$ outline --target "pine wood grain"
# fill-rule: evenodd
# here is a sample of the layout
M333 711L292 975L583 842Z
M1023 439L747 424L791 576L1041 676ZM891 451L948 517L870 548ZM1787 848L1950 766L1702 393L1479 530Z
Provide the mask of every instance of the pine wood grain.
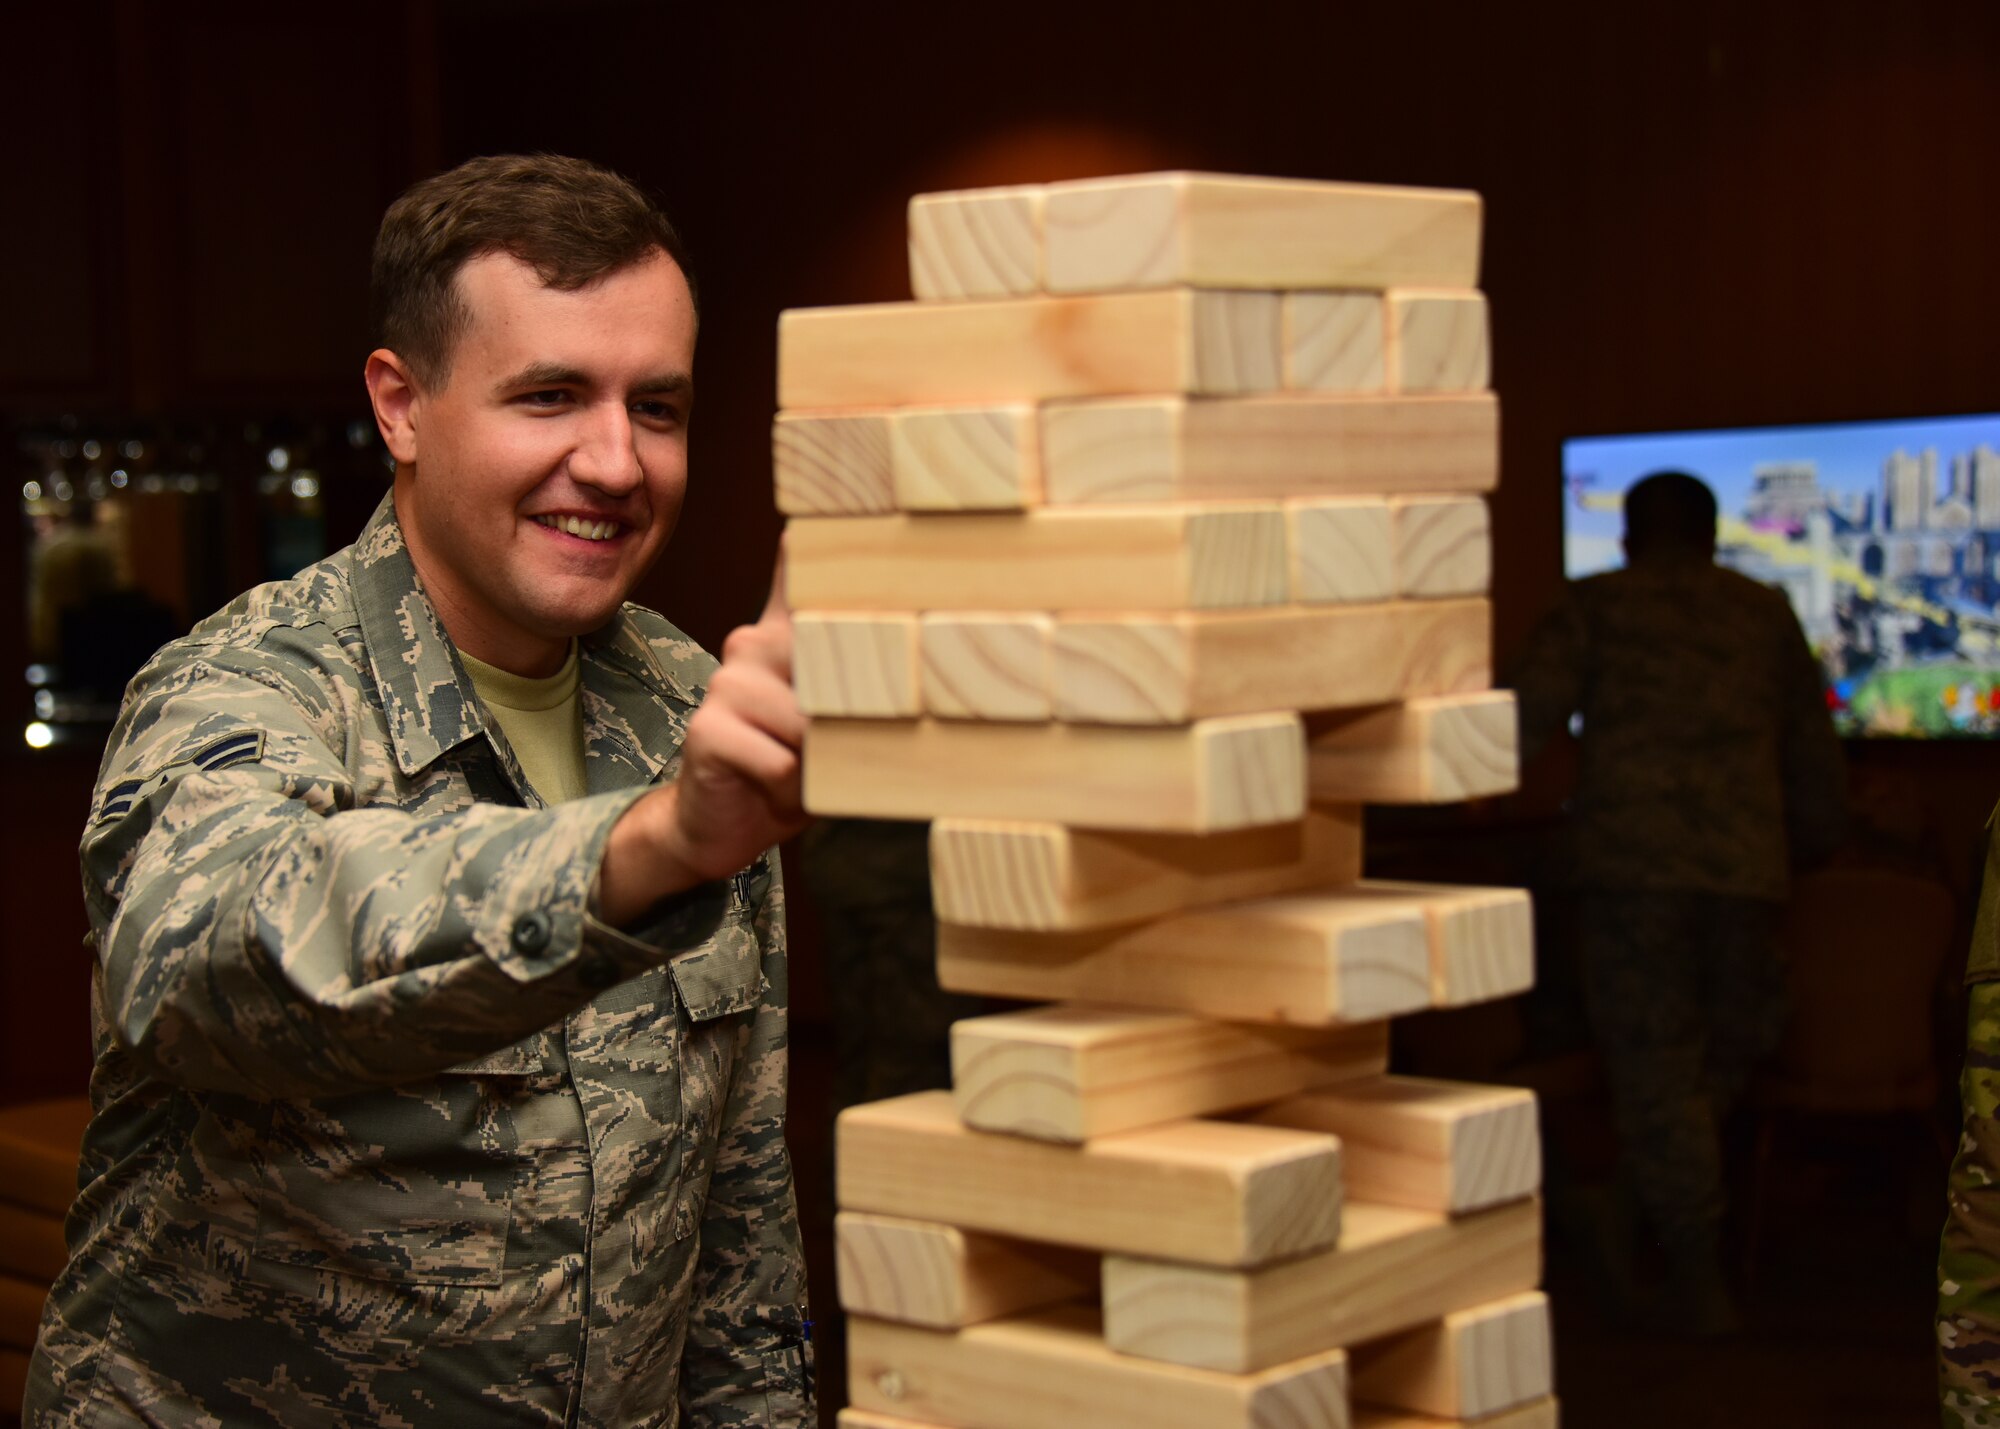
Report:
M840 409L919 404L983 404L1136 393L1233 394L1277 390L1282 384L1282 307L1277 293L1174 290L1081 297L1029 297L942 303L885 304L786 311L779 319L778 399L781 409Z
M1017 403L993 406L909 409L895 414L890 427L892 481L896 507L906 511L1020 510L1039 504L1042 493L1036 408L1030 404Z
M1484 295L1475 291L1398 290L1387 294L1386 352L1390 390L1401 392L1459 392L1483 390L1490 384L1490 349L1488 304Z
M1358 1200L1448 1214L1462 1214L1530 1196L1541 1188L1541 1145L1535 1096L1526 1089L1401 1076L1355 1078L1291 1096L1257 1112L1252 1119L1263 1124L1329 1132L1343 1139L1345 1193Z
M844 1312L949 1330L1049 1304L1091 1299L1095 1293L1099 1267L1096 1257L1088 1252L982 1234L943 1224L844 1210L834 1218L839 1301Z
M1387 1070L1389 1045L1386 1021L1336 1029L1278 1027L1222 1022L1203 1017L1086 1005L1062 1004L959 1020L951 1028L952 1089L961 1120L973 1128L1072 1143L1138 1127L1237 1110L1329 1083L1376 1076Z
M795 610L1171 610L1269 606L1286 600L1286 535L1283 508L1275 503L1234 503L1209 507L1158 507L1145 510L1039 510L1012 514L898 515L843 518L794 517L787 527L787 594Z
M1352 884L1361 872L1361 818L1356 807L1321 806L1299 821L1215 834L1112 833L1045 822L945 819L934 823L929 840L933 899L939 919L968 926L1050 931L1085 929L1139 921L1216 903Z
M1145 924L1092 932L1024 933L940 924L937 973L948 990L1030 1000L1079 1001L1188 1012L1236 1021L1313 1026L1373 1020L1423 1008L1430 1003L1430 930L1420 904L1339 892L1267 898L1174 914Z
M914 616L898 614L801 612L794 616L793 678L800 705L807 715L879 718L912 718L921 712L918 672L918 623Z
M1446 1315L1437 1322L1350 1351L1353 1398L1370 1405L1412 1411L1449 1420L1477 1419L1545 1402L1553 1389L1552 1343L1547 1297L1538 1291L1528 1291Z
M1532 903L1528 894L1520 889L1383 880L1360 880L1348 890L1349 897L1376 900L1386 909L1420 913L1427 926L1430 947L1431 1001L1437 1007L1462 1006L1517 994L1532 986L1534 970L1534 935Z
M1057 1307L950 1333L859 1318L848 1323L850 1395L860 1413L906 1415L920 1422L968 1429L1082 1429L1086 1426L1140 1425L1157 1429L1349 1429L1346 1357L1336 1350L1254 1375L1232 1376L1130 1359L1105 1349L1096 1312L1088 1307Z
M1385 306L1381 295L1372 291L1288 292L1283 299L1284 378L1286 389L1346 393L1379 393L1387 390Z
M937 717L1013 721L1047 721L1053 715L1051 651L1054 623L1048 614L951 612L925 614L920 623L919 643L923 708Z
M1220 831L1299 819L1304 813L1303 733L1297 715L1242 715L1141 731L1058 724L969 723L925 718L917 721L811 720L803 751L804 798L814 814L899 819L954 817L1042 820L1106 828L1192 832Z
M1412 597L1439 597L1486 594L1491 580L1491 546L1489 513L1484 500L1476 496L1460 497L1415 497L1392 500L1389 504L1392 515L1395 575L1398 593Z
M1056 716L1075 723L1171 724L1220 714L1283 709L1325 710L1485 688L1491 679L1490 608L1482 599L1293 607L1276 610L1062 617L1057 623L1053 648ZM1338 801L1330 770L1325 801Z
M890 413L884 412L846 414L800 415L780 413L773 423L773 460L775 500L779 511L789 516L817 515L846 516L887 513L896 509L890 446Z
M1105 1258L1103 1289L1106 1343L1120 1353L1241 1374L1414 1327L1456 1310L1534 1287L1541 1272L1541 1209L1531 1199L1452 1219L1406 1209L1350 1202L1345 1209L1341 1239L1337 1247L1246 1272L1112 1255Z
M1098 401L1050 402L1041 413L1043 477L1048 502L1075 505L1414 493L1474 493L1492 490L1498 481L1498 407L1491 394L1444 396L1350 396L1300 393L1221 399L1151 396Z
M1398 286L1472 287L1477 283L1481 204L1477 193L1172 172L1051 184L1046 192L1044 282L1052 292L1083 292L1189 284L1205 287L1381 289Z
M1099 1138L1078 1147L970 1130L959 1122L949 1091L921 1093L846 1109L836 1120L836 1192L841 1208L943 1223L995 1234L1095 1250L1115 1250L1207 1265L1249 1266L1331 1245L1339 1232L1339 1142L1327 1135L1226 1122L1182 1121Z
M1518 723L1514 695L1507 691L1478 691L1472 693L1418 696L1393 705L1315 715L1309 724L1308 760L1314 799L1369 803L1452 803L1511 791L1518 785Z
M1308 498L1286 503L1290 590L1293 601L1304 603L1353 603L1390 600L1397 595L1396 547L1391 503L1370 498Z
M1045 190L1037 184L917 195L908 206L908 246L913 294L923 302L1033 294L1039 290L1042 217Z

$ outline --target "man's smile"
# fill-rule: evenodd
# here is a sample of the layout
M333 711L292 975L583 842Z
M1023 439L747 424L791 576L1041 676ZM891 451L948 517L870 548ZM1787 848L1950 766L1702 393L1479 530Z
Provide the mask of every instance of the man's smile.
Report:
M615 520L586 518L568 515L550 514L531 517L535 522L547 528L590 541L608 540L622 533L625 527Z

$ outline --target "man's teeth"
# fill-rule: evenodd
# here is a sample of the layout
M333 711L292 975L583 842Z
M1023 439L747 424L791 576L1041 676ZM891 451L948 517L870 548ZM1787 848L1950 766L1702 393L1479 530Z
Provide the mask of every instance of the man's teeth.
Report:
M612 521L589 521L571 516L536 517L540 524L588 540L604 540L616 535L620 528L619 523Z

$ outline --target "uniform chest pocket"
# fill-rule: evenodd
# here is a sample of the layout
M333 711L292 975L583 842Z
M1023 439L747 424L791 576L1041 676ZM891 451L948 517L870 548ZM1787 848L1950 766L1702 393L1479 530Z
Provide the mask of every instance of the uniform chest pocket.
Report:
M698 949L675 958L667 965L685 1016L677 1031L684 1156L680 1182L691 1193L706 1190L721 1146L722 1124L736 1080L746 1069L738 1065L751 1017L770 991L762 972L762 952L747 909L734 909L714 938ZM676 1240L692 1233L698 1226L703 1195L689 1194L679 1197L671 1232Z
M464 1067L430 1082L324 1101L275 1103L265 1145L254 1260L279 1273L264 1277L294 1283L301 1272L320 1271L406 1285L496 1286L501 1283L514 1199L528 1171L516 1149L511 1108L522 1094L527 1073L502 1073L499 1066L533 1058L508 1050Z

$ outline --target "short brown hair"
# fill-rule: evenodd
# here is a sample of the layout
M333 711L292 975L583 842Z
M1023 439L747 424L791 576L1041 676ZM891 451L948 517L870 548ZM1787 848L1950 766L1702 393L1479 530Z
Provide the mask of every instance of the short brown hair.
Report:
M447 381L453 352L471 317L455 284L458 272L470 259L502 251L534 269L545 286L572 292L661 250L677 263L693 292L694 282L683 242L670 221L634 183L582 159L539 154L479 157L410 186L386 211L373 248L371 302L376 343L402 356L419 386L435 389Z

